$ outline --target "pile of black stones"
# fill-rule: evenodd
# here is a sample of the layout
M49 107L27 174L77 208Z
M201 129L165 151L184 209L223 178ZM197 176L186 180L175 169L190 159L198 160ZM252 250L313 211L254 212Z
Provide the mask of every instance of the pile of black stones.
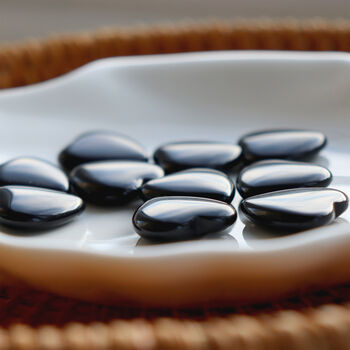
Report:
M237 144L222 142L199 141L167 143L156 149L151 160L143 147L129 137L109 131L96 131L82 134L59 153L59 162L62 169L42 159L30 157L21 157L10 160L0 166L0 223L10 227L30 230L45 230L67 223L83 212L86 203L102 206L123 206L140 199L145 202L135 211L132 220L135 231L143 238L160 241L169 241L191 239L223 231L233 225L237 217L237 212L231 204L237 190L243 199L239 205L239 213L245 220L272 230L282 230L299 231L328 224L348 208L348 197L344 192L326 187L332 182L332 174L327 168L309 162L326 146L327 140L323 133L306 130L281 129L260 131L244 135ZM236 185L233 180L233 174L237 174Z

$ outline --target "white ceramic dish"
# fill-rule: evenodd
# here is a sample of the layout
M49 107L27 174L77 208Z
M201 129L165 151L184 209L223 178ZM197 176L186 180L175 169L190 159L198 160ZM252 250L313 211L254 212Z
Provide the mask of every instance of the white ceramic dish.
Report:
M80 133L92 129L113 129L136 138L151 150L164 141L184 139L209 139L235 142L242 133L257 129L285 127L310 128L323 131L329 136L329 145L315 161L329 166L334 175L333 187L350 193L350 55L338 53L232 52L203 53L108 59L90 64L72 73L54 80L33 86L0 91L0 162L19 155L35 155L54 161L60 149ZM33 236L17 235L4 228L0 228L0 268L6 273L30 285L63 295L109 303L125 301L155 305L182 305L206 302L227 302L260 300L285 294L301 288L318 287L349 280L350 248L350 210L329 226L288 236L273 236L252 226L245 226L239 219L230 231L216 237L206 237L201 240L167 244L149 245L134 233L131 223L132 207L123 209L100 209L91 207L74 222L48 233ZM234 201L236 208L239 200L238 195Z

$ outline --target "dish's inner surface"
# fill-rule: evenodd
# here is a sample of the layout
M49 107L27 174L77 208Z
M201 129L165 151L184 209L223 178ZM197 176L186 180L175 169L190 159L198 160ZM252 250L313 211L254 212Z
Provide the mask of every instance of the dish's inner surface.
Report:
M57 247L64 246L69 242L70 247L82 248L86 247L101 252L116 253L120 250L133 254L152 244L141 238L134 232L131 221L134 210L141 202L136 202L128 207L100 208L89 205L83 215L71 224L40 235L16 236L14 231L0 227L0 242L14 243L20 240L25 244L34 245L44 245ZM32 132L33 143L24 149L21 143L13 142L9 148L3 138L0 142L2 150L1 155L1 161L23 154L30 155L34 154L55 161L62 142L67 138L83 130L73 122L68 133L62 134L63 141L58 138L53 131L49 134L52 139L48 148L45 144L45 139L39 130ZM239 217L231 229L218 235L208 235L200 240L225 240L226 246L232 246L232 249L246 249L258 247L260 240L271 240L285 236L285 232L280 234L259 228L251 224L244 224ZM330 135L330 144L313 162L332 169L334 178L329 187L335 188L350 194L350 177L348 173L349 155L339 148L335 147L336 141L336 135ZM215 128L215 137L211 132L209 127L205 125L198 125L194 131L199 139L214 139L230 141L235 141L237 137L237 131L231 133L225 128L221 129L219 125ZM129 134L134 130L139 128L146 130L149 125L140 123L137 128L124 126L122 131ZM330 226L350 220L350 211L348 210ZM5 124L11 129L11 135L21 125L17 125L14 117ZM241 198L237 191L232 205L237 209ZM53 130L61 129L59 121L52 121L51 125ZM157 141L148 144L149 150L158 145ZM110 123L110 128L121 130L115 123ZM181 125L178 129L179 136L184 134ZM97 128L99 123L91 123L91 128ZM176 131L172 125L172 133L176 135ZM235 124L233 117L232 124L233 129ZM163 133L159 127L159 136ZM7 142L12 143L9 136ZM85 130L90 126L84 125ZM187 244L191 242L183 242Z
M16 95L0 95L2 127L0 131L0 163L17 156L37 156L57 163L58 152L73 138L85 131L97 129L110 129L131 136L147 147L150 153L160 144L170 141L193 140L210 140L236 143L240 136L249 131L271 128L296 128L320 130L327 135L330 144L312 161L330 169L334 177L329 187L350 193L349 123L345 118L348 103L344 94L335 94L336 88L327 87L326 82L340 80L343 89L350 84L344 82L336 67L331 72L321 65L311 70L311 62L302 67L285 62L286 70L278 71L284 65L271 62L256 76L247 62L240 67L224 64L231 79L224 79L222 67L199 65L188 74L187 68L179 73L178 68L155 74L152 66L142 71L139 66L119 71L112 67L80 72L80 76L68 77L66 87L63 79L56 84L37 87L32 92L24 90ZM150 243L139 237L133 230L131 219L134 211L141 203L134 203L128 207L114 208L99 208L89 205L85 213L73 223L43 234L25 236L0 226L0 243L19 244L30 246L77 249L112 254L120 252L136 255L149 247ZM224 242L225 246L234 249L259 249L262 241L274 241L286 236L284 232L272 233L250 224L245 225L239 217L231 229L218 235L206 235L201 241ZM330 229L350 220L350 209L330 225ZM237 191L233 203L236 210L241 199ZM289 94L293 96L295 109L291 110L294 104L284 97ZM236 78L241 82L236 85L229 81ZM326 96L329 102L322 108ZM191 240L179 244L190 245ZM161 244L152 247L162 249ZM309 93L309 100L303 97ZM173 82L170 88L166 83ZM257 107L253 107L255 98Z

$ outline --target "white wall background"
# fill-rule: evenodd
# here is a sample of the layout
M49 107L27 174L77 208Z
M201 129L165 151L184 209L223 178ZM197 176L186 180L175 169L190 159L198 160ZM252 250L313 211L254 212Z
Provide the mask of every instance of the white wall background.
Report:
M201 19L247 17L287 17L306 18L310 17L339 18L350 18L350 0L0 0L0 43L8 41L16 41L32 37L41 37L56 33L61 33L79 30L89 30L101 27L120 25L133 25L143 23L147 24L168 21L176 21L188 19L200 20Z

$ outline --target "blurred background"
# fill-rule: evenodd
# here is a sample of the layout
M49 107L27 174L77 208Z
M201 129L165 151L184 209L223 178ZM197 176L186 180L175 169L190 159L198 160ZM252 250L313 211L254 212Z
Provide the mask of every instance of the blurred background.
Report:
M248 18L257 18L261 17L280 18L292 17L301 19L319 17L330 19L341 18L350 18L350 0L0 0L0 43L19 41L33 37L44 37L52 34L65 33L75 31L92 30L103 27L122 26L133 26L137 24L150 24L191 20Z

